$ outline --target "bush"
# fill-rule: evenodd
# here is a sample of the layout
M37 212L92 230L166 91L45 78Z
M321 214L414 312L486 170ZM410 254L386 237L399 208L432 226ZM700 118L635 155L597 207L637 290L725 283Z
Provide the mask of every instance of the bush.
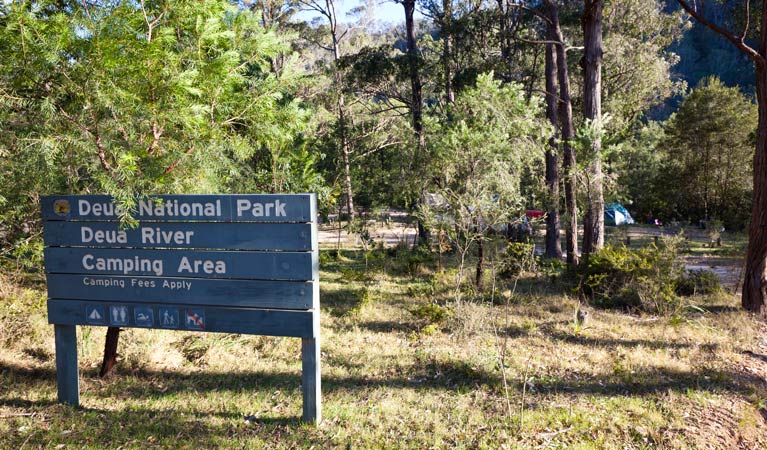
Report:
M537 262L534 253L534 244L517 242L510 242L501 256L502 268L499 274L504 277L513 277L525 272L538 271Z
M452 309L434 304L422 304L410 309L410 313L419 321L420 328L424 328L431 325L436 326L442 324L454 316Z
M386 250L385 254L389 256L390 268L396 273L405 274L413 276L417 275L422 272L424 268L428 266L434 262L435 257L430 248L426 245L419 245L415 248L411 250L406 244L401 244Z
M675 262L681 240L677 238L665 238L660 246L653 245L637 250L631 250L622 245L608 246L590 256L587 265L577 268L581 280L579 288L584 295L590 298L594 305L609 308L634 309L656 314L668 315L677 313L681 307L681 301L674 291L680 275Z
M44 292L33 289L24 288L0 272L0 346L5 346L17 341L22 337L37 333L38 328L33 325L35 321L45 316L46 297Z
M706 295L717 293L722 291L721 281L719 275L712 271L706 270L687 270L678 280L676 287L676 293L681 296Z
M566 263L560 259L543 257L539 257L537 262L538 270L543 273L550 283L554 283L566 273L567 269Z

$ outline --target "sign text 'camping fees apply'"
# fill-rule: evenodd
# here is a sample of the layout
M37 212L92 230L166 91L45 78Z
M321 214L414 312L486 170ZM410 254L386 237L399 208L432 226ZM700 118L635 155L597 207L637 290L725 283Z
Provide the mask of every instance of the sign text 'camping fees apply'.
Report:
M320 374L318 249L316 215L316 198L314 194L271 195L162 195L138 199L133 217L139 221L136 228L121 227L122 210L105 195L71 196L48 196L42 198L49 321L55 327L58 397L60 402L79 405L76 333L76 325L150 328L297 337L302 338L302 362L303 420L317 423L321 418Z

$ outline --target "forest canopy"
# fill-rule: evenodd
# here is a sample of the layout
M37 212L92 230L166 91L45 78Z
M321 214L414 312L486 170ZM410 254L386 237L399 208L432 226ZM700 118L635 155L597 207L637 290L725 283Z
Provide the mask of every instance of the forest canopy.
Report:
M627 204L641 222L653 219L694 223L716 219L735 230L747 227L752 186L750 161L756 128L753 83L737 72L738 51L699 36L711 32L701 25L693 25L675 1L613 0L600 5L600 59L590 56L584 2L403 2L403 24L382 24L362 5L345 18L334 3L309 0L285 3L269 1L147 2L49 0L4 2L0 7L0 144L2 244L10 252L39 240L38 196L55 192L112 194L129 211L138 194L208 192L319 192L322 213L357 214L377 208L400 208L416 214L425 194L478 188L501 197L506 217L517 217L526 209L545 209L569 221L565 228L598 226L598 205L617 200ZM716 50L728 68L693 64L693 56ZM599 65L600 80L582 76L589 60ZM599 92L599 110L592 106L592 93ZM727 5L714 5L712 12L725 12Z

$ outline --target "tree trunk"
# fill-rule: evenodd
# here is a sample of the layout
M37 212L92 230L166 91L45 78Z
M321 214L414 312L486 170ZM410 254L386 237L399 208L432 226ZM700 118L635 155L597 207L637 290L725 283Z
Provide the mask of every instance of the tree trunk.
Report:
M478 244L478 260L476 268L475 281L476 286L480 288L480 286L484 271L484 264L485 260L484 253L484 239L481 235L477 242Z
M341 143L343 169L345 194L346 194L346 204L349 216L349 224L355 220L355 215L353 197L353 191L351 179L350 156L349 158L350 151L349 147L346 121L344 97L342 93L338 92L339 97L337 105L338 109L339 130Z
M108 327L106 336L104 352L101 369L100 368L99 376L103 378L110 373L112 369L116 364L117 354L117 350L119 339L120 328L116 327Z
M602 36L602 18L603 4L602 0L584 0L584 11L582 19L582 26L584 37L584 53L581 62L584 75L584 117L593 122L600 123L602 118L601 109L601 70L603 53ZM592 159L588 169L589 175L589 203L584 222L584 233L583 252L587 255L604 246L604 202L602 174L601 147L601 137L596 135L591 149Z
M560 236L559 194L558 145L559 128L558 105L557 67L556 52L554 44L547 44L545 50L546 107L547 117L554 129L549 141L549 147L546 152L545 163L546 181L549 197L548 213L546 223L545 253L547 257L561 259L562 255ZM555 40L555 33L549 32L549 40Z
M425 148L425 138L423 129L422 108L422 83L420 77L419 57L415 32L415 23L414 18L415 0L404 0L402 3L405 13L407 50L409 66L409 74L411 85L411 105L412 123L414 131L416 132L419 144L419 153L422 153Z
M578 245L578 234L576 188L576 157L572 142L575 134L574 130L567 58L563 37L560 26L558 12L558 6L556 0L546 0L547 7L554 40L563 44L556 45L557 77L559 84L559 95L558 112L563 155L563 162L566 220L566 239L567 263L571 265L579 264Z
M426 148L425 141L425 135L423 127L422 85L420 77L420 59L418 52L415 30L414 12L415 8L415 0L404 0L402 3L405 13L406 35L408 62L408 68L411 85L411 103L410 107L412 118L412 125L418 140L418 148L414 160L415 170L420 171L422 162L421 157L424 156ZM428 231L419 220L417 229L418 233L417 241L418 245L429 242L430 236L429 229ZM421 198L418 202L423 201L425 191L421 191Z
M446 103L453 103L455 98L452 83L452 76L453 78L451 61L452 55L451 41L452 25L452 17L453 13L452 8L452 0L443 0L443 16L441 33L443 42L443 64L445 91L445 97Z
M756 83L758 110L758 123L756 149L754 160L752 207L744 282L742 292L742 308L767 318L767 68L764 63L756 63ZM762 34L767 34L767 30L762 29Z
M337 18L334 5L331 1L326 0L327 16L330 23L330 29L334 62L336 66L334 69L334 87L338 96L337 105L337 114L339 131L339 135L342 158L343 170L344 188L346 196L346 204L349 216L349 223L353 222L355 218L353 199L353 190L351 181L350 154L350 149L348 135L347 120L345 106L345 101L341 85L341 77L337 65L340 59L340 44L337 25Z

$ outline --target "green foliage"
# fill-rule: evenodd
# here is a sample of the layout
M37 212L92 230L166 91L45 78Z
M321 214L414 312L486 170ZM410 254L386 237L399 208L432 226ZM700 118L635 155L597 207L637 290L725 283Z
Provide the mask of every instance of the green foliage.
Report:
M655 314L670 315L677 313L682 305L675 293L675 287L680 274L675 261L682 238L665 238L659 247L654 245L636 250L629 249L622 245L609 245L592 255L585 264L577 269L581 280L580 287L582 293L588 297L594 305L609 308L637 310Z
M534 254L534 244L530 243L513 242L509 242L504 252L500 255L501 259L501 269L498 274L504 277L514 277L519 275L524 272L537 271L537 260Z
M322 181L313 170L317 156L297 146L300 135L305 131L310 114L295 94L302 81L290 54L288 38L262 27L258 15L221 0L191 3L168 0L148 3L124 2L7 2L0 5L0 151L0 175L4 180L0 192L3 203L0 220L8 225L6 242L32 234L39 228L37 196L45 193L109 192L129 213L136 196L157 193L286 190L321 190ZM284 63L279 72L272 70L274 59L280 57Z
M461 256L461 265L455 293L460 294L464 262L469 250L492 229L519 216L523 207L520 194L520 184L524 169L540 161L543 154L541 149L550 130L547 124L535 117L540 110L540 101L536 97L527 103L522 87L512 83L502 85L489 73L478 77L476 86L461 93L444 116L430 124L429 145L434 151L433 164L430 169L435 186L429 200L421 205L418 215L428 229L445 235Z
M540 273L547 277L550 282L555 282L567 273L567 266L564 260L554 258L547 258L542 256L537 258L537 268Z
M371 305L380 298L380 294L371 286L366 285L355 292L356 299L353 304L344 314L345 316L352 317L356 317L361 313L363 309Z
M657 183L657 189L662 189L669 200L668 210L664 211L667 218L687 219L694 223L699 220L714 217L720 218L728 229L738 229L744 226L750 214L750 193L752 189L752 159L757 117L756 106L735 88L729 88L716 78L710 78L705 80L684 99L677 113L672 116L666 124L666 138L663 143L664 169Z
M624 201L628 200L632 214L637 222L643 222L648 219L661 218L665 220L670 218L666 213L673 210L670 199L668 183L662 182L662 175L668 162L660 149L666 139L664 127L657 122L649 122L624 143L622 151L619 158L614 165L614 169L619 173L615 194L618 199Z
M450 319L454 317L454 313L453 310L447 307L431 303L432 304L421 304L410 309L410 312L419 323L421 329L429 330L430 326L433 330L438 326L443 325Z
M686 270L679 279L676 285L676 293L682 296L705 295L718 293L722 291L721 280L717 273L709 270Z
M613 119L608 125L612 141L621 142L625 137L626 132L635 128L643 114L651 108L659 105L668 99L683 92L686 87L685 82L672 75L672 67L680 61L678 55L670 51L670 47L681 39L689 25L681 10L672 11L662 0L618 0L605 2L603 31L605 54L610 56L604 58L603 73L604 92L603 108Z
M360 269L352 267L345 266L341 268L341 279L348 282L362 282L369 281L370 275L368 271L364 269Z

